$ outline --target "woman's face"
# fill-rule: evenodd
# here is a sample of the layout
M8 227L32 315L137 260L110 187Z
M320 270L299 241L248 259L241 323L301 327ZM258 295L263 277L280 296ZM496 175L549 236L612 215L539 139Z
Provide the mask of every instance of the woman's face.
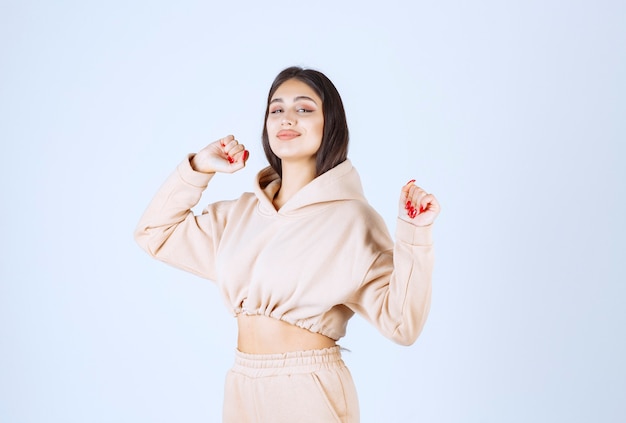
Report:
M266 125L270 146L275 155L281 159L284 167L285 162L301 162L308 165L315 164L315 156L321 144L324 127L324 121L321 98L307 84L296 79L290 79L278 87L270 101Z

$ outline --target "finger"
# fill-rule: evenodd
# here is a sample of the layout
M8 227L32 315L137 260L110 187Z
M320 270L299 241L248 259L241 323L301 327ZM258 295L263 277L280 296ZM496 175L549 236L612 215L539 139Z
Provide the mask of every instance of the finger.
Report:
M227 156L229 162L232 163L239 160L239 158L243 153L245 151L245 147L241 144L235 144L234 146L232 141L225 149L225 152Z
M413 179L406 183L402 188L401 193L401 202L404 206L405 210L411 215L411 209L415 208L419 199L419 198L416 194L422 189L414 184L415 180Z
M413 185L415 181L415 179L411 179L413 180L408 181L402 188L401 192L405 199L408 195L408 192Z
M227 142L226 143L223 148L224 148L225 151L228 151L234 148L239 144L237 140L235 139L234 139Z
M219 140L221 146L224 147L228 144L235 139L234 135L228 135L220 139Z
M418 214L424 211L425 209L424 198L426 198L429 194L425 191L421 189L415 194L415 208L418 209Z
M424 195L426 195L426 192L421 188L419 186L413 185L409 190L407 200L410 200L414 206L417 206L419 202Z
M231 156L235 156L237 154L241 152L246 148L243 144L239 144L237 141L232 141L226 146L225 146L223 150L227 154Z
M439 204L437 200L433 194L428 194L421 199L420 205L423 210L423 211L430 210L428 211L433 211L437 213L439 212Z
M415 207L415 193L418 188L414 185L411 185L408 190L406 195L406 203L405 208L408 210Z
M404 200L404 208L408 217L410 218L414 218L417 213L414 204L414 199L413 194L415 191L415 186L412 186L408 189L407 196Z
M425 206L423 204L423 199L429 195L421 188L417 186L415 186L410 189L408 194L409 196L406 202L405 207L408 216L412 219L425 210Z
M404 206L405 210L409 210L412 206L412 202L410 194L411 186L412 181L409 181L409 184L403 186L401 192L400 199L400 203Z
M245 163L248 159L249 155L249 151L244 148L242 148L242 150L231 156L234 160L234 162L241 162L245 164Z

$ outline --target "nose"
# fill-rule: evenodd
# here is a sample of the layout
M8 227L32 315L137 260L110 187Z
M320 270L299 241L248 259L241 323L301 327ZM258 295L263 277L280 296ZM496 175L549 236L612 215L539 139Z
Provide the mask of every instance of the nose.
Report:
M295 118L292 113L291 113L287 111L287 112L284 113L281 121L281 125L284 126L292 126L295 122Z

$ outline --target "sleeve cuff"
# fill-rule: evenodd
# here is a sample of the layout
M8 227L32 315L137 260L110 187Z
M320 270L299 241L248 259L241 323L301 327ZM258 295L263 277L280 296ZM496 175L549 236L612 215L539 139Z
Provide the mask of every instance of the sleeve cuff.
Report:
M195 171L191 166L190 161L194 154L188 154L186 158L178 165L177 170L180 177L184 182L188 184L202 189L206 188L209 182L215 174L213 173L206 173Z
M429 246L433 244L432 233L432 225L424 226L416 226L403 220L398 218L397 220L396 237L396 241L407 243L413 245Z

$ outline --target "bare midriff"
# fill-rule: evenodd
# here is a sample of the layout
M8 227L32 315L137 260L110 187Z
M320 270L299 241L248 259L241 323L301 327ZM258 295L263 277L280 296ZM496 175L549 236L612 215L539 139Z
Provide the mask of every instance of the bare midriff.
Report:
M244 353L257 354L268 354L328 348L336 345L335 340L320 334L311 332L307 330L277 319L261 315L253 315L239 314L237 318L238 328L238 349Z

